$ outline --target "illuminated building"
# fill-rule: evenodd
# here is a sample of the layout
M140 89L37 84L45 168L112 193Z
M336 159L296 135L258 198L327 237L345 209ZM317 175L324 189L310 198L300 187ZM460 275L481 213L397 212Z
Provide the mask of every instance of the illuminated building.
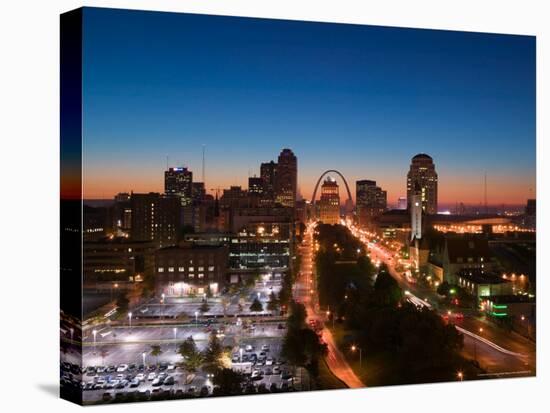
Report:
M376 185L376 182L371 180L360 180L356 182L356 208L358 224L363 227L370 227L373 218L380 215L386 211L387 207L387 196L386 192Z
M293 208L295 204L297 192L297 159L291 149L285 148L281 152L278 158L277 169L275 180L275 198L277 202L284 206Z
M155 283L157 293L169 296L184 296L196 294L204 294L209 292L214 295L218 294L226 282L228 251L227 247L223 246L199 245L184 242L176 246L159 249L155 253Z
M321 196L318 203L319 209L319 217L320 221L326 224L338 224L340 221L340 204L339 187L336 181L332 177L327 177L321 187Z
M165 194L168 196L176 196L180 198L182 206L187 206L191 204L193 195L192 172L184 167L173 167L165 171L164 178Z
M260 176L262 180L263 190L263 199L266 201L275 201L275 187L277 168L277 164L273 160L268 163L262 163L260 169Z
M411 229L411 241L418 240L422 239L422 216L423 212L422 203L422 196L419 188L417 183L416 190L411 194L410 201Z
M397 209L399 210L403 210L407 209L407 201L406 197L399 197L398 200L397 205Z
M437 214L438 196L438 178L432 158L426 154L417 154L412 159L409 171L407 175L407 202L409 209L411 206L412 198L419 187L420 198L423 212L429 215Z
M131 196L132 218L131 231L131 238L135 241L153 241L158 248L175 245L177 242L181 224L181 206L179 197L165 197L158 193L137 194L133 193Z

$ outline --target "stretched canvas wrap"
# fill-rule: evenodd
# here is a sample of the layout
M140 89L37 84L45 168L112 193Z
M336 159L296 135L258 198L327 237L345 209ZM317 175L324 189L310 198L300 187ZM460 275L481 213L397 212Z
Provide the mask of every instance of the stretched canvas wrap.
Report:
M94 8L81 8L61 15L61 271L60 376L62 397L82 405L326 390L421 383L452 382L534 376L536 372L536 306L535 37L527 36Z

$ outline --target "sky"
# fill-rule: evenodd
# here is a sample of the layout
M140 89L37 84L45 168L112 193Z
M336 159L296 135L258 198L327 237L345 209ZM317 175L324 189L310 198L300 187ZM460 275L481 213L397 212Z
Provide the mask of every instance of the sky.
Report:
M121 191L163 191L163 172L167 166L187 166L194 172L194 180L200 181L203 144L206 152L206 186L209 190L236 185L247 187L247 177L259 174L260 163L276 159L282 147L292 148L298 159L298 184L301 195L310 199L317 178L327 169L338 169L345 177L353 194L357 179L373 179L388 192L388 204L395 204L398 197L406 195L406 175L413 155L426 152L433 157L439 177L439 203L482 203L485 172L487 176L489 204L522 204L535 194L535 37L259 19L86 8L84 13L83 92L84 198L109 198Z

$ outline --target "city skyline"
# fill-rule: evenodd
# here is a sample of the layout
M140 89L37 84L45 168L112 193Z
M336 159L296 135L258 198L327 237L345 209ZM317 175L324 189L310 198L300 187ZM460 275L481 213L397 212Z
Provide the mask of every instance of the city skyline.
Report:
M163 174L169 156L169 166L186 165L200 178L203 144L206 148L206 191L237 184L246 189L248 176L260 176L260 163L274 159L282 147L290 147L298 158L298 191L308 200L319 175L326 169L338 169L353 188L356 180L373 179L387 192L389 205L406 195L406 175L412 155L424 152L432 155L439 174L439 204L478 204L484 202L484 177L487 173L489 205L524 204L527 198L535 198L535 99L534 38L518 36L407 29L407 36L401 36L404 29L189 15L151 14L113 10L101 15L101 25L95 9L86 9L88 23L84 29L84 48L87 58L83 77L84 131L83 187L85 199L106 199L122 191L163 192ZM201 41L193 44L185 40L192 34ZM149 31L141 30L146 15Z

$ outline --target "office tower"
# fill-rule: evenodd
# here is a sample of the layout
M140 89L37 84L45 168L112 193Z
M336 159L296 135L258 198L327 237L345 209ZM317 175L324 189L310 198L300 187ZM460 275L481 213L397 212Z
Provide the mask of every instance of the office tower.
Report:
M321 196L319 202L319 213L320 221L326 224L338 224L340 221L340 204L339 187L336 181L332 177L327 177L321 187Z
M262 178L254 176L255 177L249 177L248 180L248 195L251 196L255 196L259 197L263 196L264 191L263 182Z
M415 186L410 199L411 201L410 207L411 219L411 241L416 240L420 240L422 237L422 215L423 211L422 202L422 191L418 182Z
M368 180L360 180L356 182L356 209L358 222L360 226L369 226L373 218L385 212L387 205L387 193L378 186L376 185L376 181Z
M420 189L419 193L421 202L422 210L427 214L437 214L437 204L438 182L438 178L432 158L426 154L417 154L412 159L409 171L407 175L407 202L409 209L412 204L412 200L417 184Z
M191 205L193 196L192 172L187 169L189 168L181 167L173 167L165 171L165 194L168 196L177 196L180 200L182 206L186 206Z
M277 169L277 164L273 160L268 163L262 163L260 170L260 176L262 180L263 190L263 199L274 201L275 199L275 185Z
M159 248L174 245L177 243L181 222L181 210L182 206L178 197L167 197L157 193L137 194L133 193L131 197L132 216L131 231L131 238L135 241L153 241L156 247Z
M290 207L294 207L295 205L297 190L297 159L292 150L285 148L281 152L278 158L277 170L275 182L275 198L277 202L284 206Z

